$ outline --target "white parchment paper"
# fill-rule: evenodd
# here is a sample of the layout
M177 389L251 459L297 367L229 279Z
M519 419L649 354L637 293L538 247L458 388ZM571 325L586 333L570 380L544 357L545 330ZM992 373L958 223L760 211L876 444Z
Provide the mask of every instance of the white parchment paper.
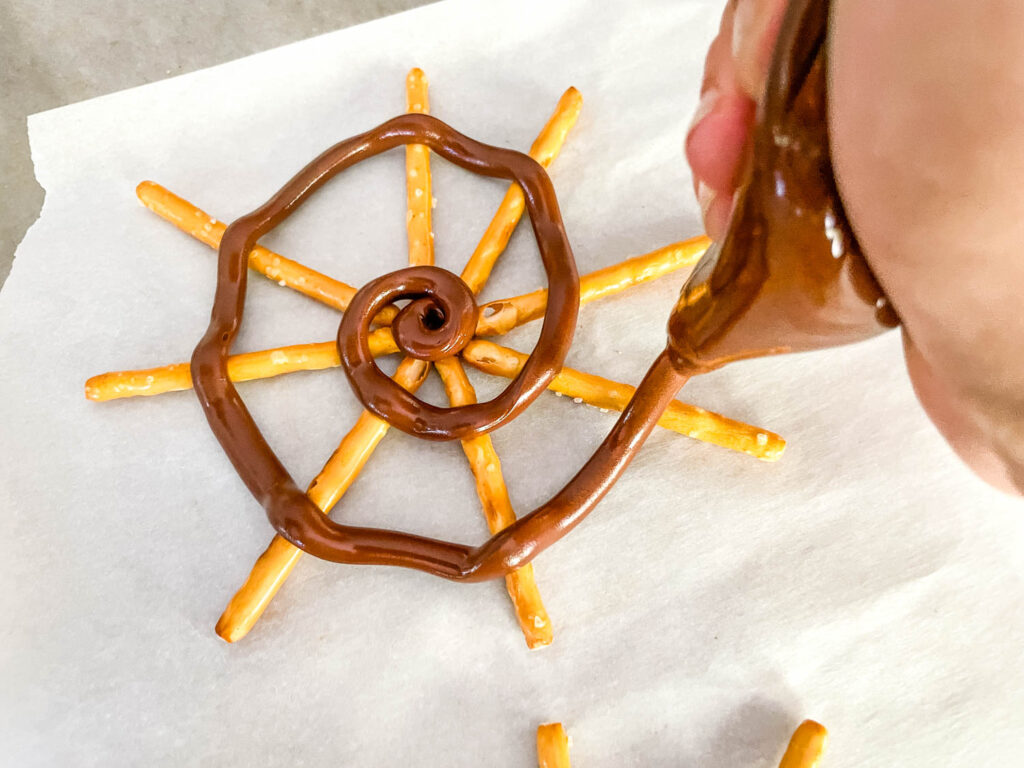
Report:
M215 254L140 207L133 192L139 180L154 179L226 221L253 209L318 152L403 110L405 72L421 65L431 80L432 113L482 141L526 150L567 85L581 89L585 109L552 173L581 273L701 231L680 146L721 2L462 2L454 0L181 77L34 116L29 120L33 155L46 200L0 297L0 495L0 755L8 765L331 765L530 766L537 723L560 719L574 736L574 766L775 766L791 730L806 716L821 720L833 733L828 767L1018 765L1024 752L1024 508L985 487L960 465L921 413L903 372L897 334L842 350L738 365L688 384L682 398L782 433L791 442L782 462L772 465L660 431L591 519L536 562L539 584L556 627L553 647L527 653L500 583L460 586L409 571L336 566L305 558L250 636L231 647L213 635L214 622L271 537L269 525L217 446L191 392L97 404L83 399L83 381L93 373L185 361L207 322L214 284ZM343 173L265 242L268 246L356 285L405 263L403 156L397 151ZM469 474L457 445L428 445L392 431L335 513L337 517L472 542L486 536ZM359 412L342 374L335 369L246 384L239 388L282 460L301 484L311 479ZM615 416L545 394L524 416L494 436L517 509L527 512L562 486L608 431ZM584 308L570 365L635 383L663 345L665 325L681 275ZM438 264L460 269L501 198L503 187L434 160ZM338 314L254 276L238 351L334 338ZM524 226L505 255L483 300L532 289L543 281L534 243ZM523 329L507 342L528 350L536 329ZM498 384L477 375L484 396Z

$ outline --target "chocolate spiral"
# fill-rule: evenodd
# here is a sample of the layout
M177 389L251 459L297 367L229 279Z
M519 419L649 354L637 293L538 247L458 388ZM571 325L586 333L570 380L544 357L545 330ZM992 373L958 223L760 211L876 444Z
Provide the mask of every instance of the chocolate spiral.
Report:
M392 425L414 436L431 440L460 439L489 432L518 415L545 389L561 366L570 343L578 300L578 283L574 267L552 262L549 248L540 247L553 284L564 286L553 312L546 316L538 344L518 376L493 400L456 407L439 407L418 399L378 369L367 342L372 320L382 308L402 299L414 299L398 313L391 326L398 349L410 357L432 361L458 354L473 337L479 313L471 291L456 275L439 268L427 266L410 267L376 278L358 291L346 311L339 328L338 345L340 359L353 390L365 408Z

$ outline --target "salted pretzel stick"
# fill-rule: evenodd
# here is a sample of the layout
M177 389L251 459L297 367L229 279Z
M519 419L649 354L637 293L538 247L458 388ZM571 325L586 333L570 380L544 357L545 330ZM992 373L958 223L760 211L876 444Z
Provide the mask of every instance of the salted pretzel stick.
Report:
M782 759L779 768L816 768L823 756L827 746L828 734L826 728L817 722L810 720L805 720L796 730Z
M500 461L488 434L461 442L474 476L477 490L489 528L494 534L516 521L500 466ZM512 185L464 270L463 276L472 291L476 292L482 287L523 211L523 196L517 185ZM551 625L536 585L531 564L506 576L506 587L528 646L532 649L550 644L552 637ZM432 262L431 207L416 182L422 177L428 195L430 190L429 155L424 147L423 156L410 154L411 146L407 148L408 204L407 218L409 233L410 262L419 255L422 241L431 246L427 264ZM451 405L455 407L477 402L475 392L458 359L452 358L435 363ZM551 161L578 112L578 93L577 105L566 122L546 126L530 153ZM426 91L416 87L423 73L414 69L409 78L410 111L426 105ZM555 115L565 114L566 96L558 104ZM549 148L552 134L556 135L556 147Z
M490 435L486 434L462 441L462 447L473 471L477 491L489 529L493 535L511 525L516 520L502 472L500 460L494 448ZM508 594L512 600L515 613L529 648L533 649L548 645L552 642L552 627L535 580L532 563L505 576ZM476 393L457 357L436 361L435 366L442 379L451 405L457 407L477 402Z
M583 276L580 281L580 302L583 304L615 294L697 262L711 243L707 236L699 236L685 241L671 244L647 254L637 256ZM489 336L507 333L514 328L543 316L547 302L547 290L542 289L508 299L491 302L482 306L476 332L477 336Z
M498 258L504 250L523 213L524 201L522 189L516 184L512 184L508 189L498 210L478 244L460 276L473 293L479 293ZM575 123L582 107L582 95L574 88L570 87L561 97L553 113L530 148L529 155L547 169L559 152L569 131Z
M250 268L283 286L291 288L336 309L344 311L356 292L355 288L258 245L252 251L249 257ZM224 223L152 181L143 181L136 188L137 197L149 209L181 230L214 249L218 248L226 227ZM374 321L380 323L390 323L395 314L394 308L386 308Z
M410 265L430 265L434 264L433 237L431 222L432 185L428 147L421 144L407 144L406 149L407 205L407 229ZM425 114L429 112L428 93L428 82L422 70L414 67L408 74L406 80L407 112Z
M433 263L433 234L431 230L431 180L428 149L420 145L408 145L407 150L407 221L410 263ZM492 534L516 521L500 468L500 462L489 436L483 436L461 442L473 472L479 497ZM506 585L527 644L531 649L550 644L552 638L551 625L538 592L531 565L506 576ZM511 188L463 272L473 276L478 284L469 288L476 291L482 286L507 242L508 235L498 244L491 232L505 226L510 234L522 212L522 194L520 190L518 212L510 216L508 202L513 193ZM458 406L476 402L475 393L458 360L453 358L436 362L451 405ZM415 68L407 78L409 111L425 111L427 96L423 73ZM481 251L491 257L484 262L476 257Z
M712 444L744 452L767 461L777 460L785 449L785 440L776 434L675 400L658 421L660 426ZM237 355L229 358L229 376L234 381L244 381L274 376L301 370L313 370L333 367L339 365L336 344L332 342L298 345ZM191 388L191 380L187 362L159 368L101 374L88 380L85 389L87 398L98 401L142 395L152 395ZM564 367L548 387L554 391L600 408L620 411L632 395L634 387ZM523 353L477 338L463 350L463 360L484 372L508 378L516 375L526 357ZM369 338L374 355L398 352L388 329L376 329Z
M336 341L287 346L235 355L228 357L228 372L230 380L237 382L268 378L298 371L325 369L340 366ZM85 385L85 398L96 401L105 401L120 398L158 395L168 392L186 390L193 387L188 363L178 363L170 365L148 369L104 373L90 378ZM389 328L373 330L368 337L369 346L375 356L399 352Z
M537 742L538 764L539 768L571 768L569 754L569 740L562 723L550 723L539 726L537 732Z
M671 245L581 277L581 304L608 296L688 265L703 252L707 238L701 237ZM86 397L99 401L141 395L152 395L189 388L191 384L187 373L188 365L183 363L158 368L101 374L90 379L86 385ZM307 354L305 362L297 347L295 356L290 353L291 347L254 352L229 358L229 373L234 381L262 378L300 370L313 370L329 367L328 362L338 365L336 353L331 358L325 345L308 345L317 348L318 355ZM536 291L532 293L490 303L482 307L476 331L477 335L486 336L507 332L518 325L534 320L543 314L547 291ZM371 333L369 340L374 356L398 351L388 328L380 328ZM248 364L246 379L235 378L230 366L236 357L245 358ZM289 353L288 365L274 363L274 359L281 360L281 352ZM384 310L374 320L391 322ZM488 316L489 308L497 309L496 313Z
M702 441L745 453L766 461L774 461L780 458L786 443L779 435L676 400L671 404L658 421L660 426ZM564 366L548 388L555 392L599 408L622 411L633 396L635 387L569 368ZM488 374L510 378L516 376L528 357L524 353L483 340L475 339L468 344L462 353L463 361Z
M216 632L230 643L247 634L293 569L303 552L279 536L275 536L268 548L255 564L246 582L229 603L217 624ZM389 429L388 423L365 411L306 491L309 498L326 514L348 489ZM410 265L433 264L433 255L429 199L430 189L429 151L423 145L408 145L406 168L409 211L408 226ZM413 393L429 372L429 363L404 357L394 376L397 383ZM406 97L409 111L427 112L427 82L421 70L413 69L406 78ZM382 328L371 334L393 340L389 330ZM426 189L426 205L421 205L422 189Z
M282 537L275 535L269 546L256 562L245 583L231 599L216 625L216 633L230 644L238 640L248 633L290 574L303 552ZM307 488L307 496L326 514L337 503L357 477L390 426L386 422L364 411L352 429L348 432L321 471ZM425 379L429 368L427 364L417 360L407 359L401 362L394 376L395 381L410 392L415 392Z

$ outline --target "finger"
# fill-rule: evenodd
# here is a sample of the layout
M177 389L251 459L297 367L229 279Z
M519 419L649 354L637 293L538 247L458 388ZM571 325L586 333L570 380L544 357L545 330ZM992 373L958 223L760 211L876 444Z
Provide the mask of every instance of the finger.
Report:
M718 33L709 47L705 62L701 90L701 94L711 89L731 91L737 89L732 49L733 45L732 38L735 21L735 0L730 0L723 13Z
M787 0L739 0L736 6L731 37L731 50L735 79L738 87L753 100L759 101L762 95L775 44L787 5Z
M685 152L696 182L702 182L717 192L731 195L737 184L743 158L755 117L755 106L747 97L734 93L723 93L711 89L702 99L702 106L685 142Z
M754 104L739 88L733 59L732 40L737 0L729 0L722 17L718 34L710 46L706 59L701 89L701 99L688 131L684 146L685 155L691 167L694 189L700 203L706 230L711 237L716 238L724 234L732 207L732 201L743 156L754 118Z

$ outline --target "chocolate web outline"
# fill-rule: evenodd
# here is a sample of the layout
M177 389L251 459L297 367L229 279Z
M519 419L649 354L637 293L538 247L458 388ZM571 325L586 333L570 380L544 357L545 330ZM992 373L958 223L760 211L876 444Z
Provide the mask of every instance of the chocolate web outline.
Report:
M444 440L486 434L515 416L537 397L558 372L570 345L579 305L579 280L550 179L539 163L523 153L482 144L463 135L428 114L405 114L394 118L369 131L337 143L308 164L263 205L229 225L219 247L217 287L209 327L192 355L191 370L194 389L210 426L246 486L263 507L276 531L297 547L322 558L345 563L405 566L453 579L473 579L476 548L399 531L343 525L328 518L297 485L264 438L228 375L227 360L244 315L248 258L258 239L273 230L331 178L361 161L401 145L421 144L466 170L515 182L522 189L550 286L540 340L518 376L491 402L429 411L425 405L382 374L369 353L366 337L372 317L396 298L418 298L421 292L395 289L372 295L381 278L365 286L353 299L339 330L339 355L359 400L387 422L417 436L440 434L423 416L448 417L446 424L465 418L465 428L445 430ZM413 272L429 282L426 271L437 267L414 267L393 273L394 281ZM372 394L365 389L370 378L387 381L387 388ZM476 309L473 304L471 327L475 327ZM404 348L405 353L420 357L411 348ZM405 309L394 320L400 325Z
M222 616L216 630L226 641L233 642L247 634L287 578L302 551L276 536ZM677 411L663 426L691 437L715 442L771 462L778 459L786 442L764 429L745 425L674 400ZM609 266L587 276L592 282L588 301L600 298L677 271L695 262L707 246L707 238L696 238ZM98 400L187 389L190 385L184 363L154 369L117 372L93 377L86 385L87 398ZM259 260L248 265L269 279L344 312L345 292L355 290L263 248ZM222 236L217 230L225 225L188 202L150 182L141 183L138 191L141 201L154 212L207 245L216 249ZM559 397L564 394L602 409L621 409L620 397L628 399L632 386L566 368L550 387ZM241 367L234 375L236 381L335 366L314 348L327 345L314 344L272 349L244 354L236 360L267 357L279 370L254 374ZM572 113L556 131L561 138L543 138L555 125L550 121L530 152L546 165L554 159L579 110L580 96L570 88L560 101L552 122L563 109ZM321 514L327 515L361 471L362 463L346 465L331 477L336 487L317 496ZM503 250L520 214L514 203L505 211L515 185L511 186L498 213L509 215L508 231L488 243L483 256L488 271ZM490 326L473 342L487 344L486 336L502 334L537 317L539 313L529 302L520 309L527 314ZM310 494L370 414L364 413L308 490ZM335 285L311 290L304 277L279 279L284 268L305 270L307 274ZM490 302L483 307L499 310L496 319L518 300L532 298L537 293ZM366 428L355 440L368 457L388 428L382 421L380 433L365 446ZM532 627L537 615L520 615L520 604L514 605L530 647L535 647L523 621L528 618ZM496 376L500 365L488 371L482 353L479 361L465 358L472 366ZM497 455L492 453L497 464L496 477L502 492L506 494ZM519 355L515 351L493 345L498 355ZM532 584L532 570L527 566L508 576L523 576L527 570ZM478 247L479 252L498 219L497 215ZM535 607L547 619L538 593ZM468 264L481 267L475 251ZM749 431L747 444L736 428ZM156 373L160 383L150 390ZM274 563L272 572L262 566ZM484 275L475 288L482 289ZM506 514L515 515L509 504ZM751 444L756 432L756 450ZM307 366L307 350L312 356Z

